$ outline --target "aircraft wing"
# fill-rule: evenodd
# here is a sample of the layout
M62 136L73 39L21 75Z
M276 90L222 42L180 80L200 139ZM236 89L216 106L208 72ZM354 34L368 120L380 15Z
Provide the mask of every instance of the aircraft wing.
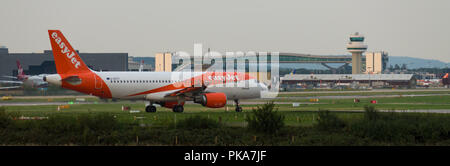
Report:
M188 87L183 89L182 89L178 91L168 94L167 96L177 96L182 95L189 96L193 96L193 94L198 93L204 90L204 87Z
M4 80L0 80L0 83L4 83L13 84L23 84L23 82L21 81L10 81Z
M2 76L0 77L8 78L17 79L17 77L11 76Z
M22 87L20 86L13 86L9 87L0 87L0 90L5 90L14 89L18 89Z

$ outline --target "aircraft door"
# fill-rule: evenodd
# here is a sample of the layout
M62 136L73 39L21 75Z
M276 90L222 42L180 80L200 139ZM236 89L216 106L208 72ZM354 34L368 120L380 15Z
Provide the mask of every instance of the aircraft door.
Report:
M102 89L102 80L98 75L94 75L95 81L95 89L98 89L96 90L101 89Z

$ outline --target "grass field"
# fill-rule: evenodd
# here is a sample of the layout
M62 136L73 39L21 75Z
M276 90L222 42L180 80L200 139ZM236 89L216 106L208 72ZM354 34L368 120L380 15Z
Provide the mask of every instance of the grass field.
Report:
M365 106L373 106L379 110L411 110L450 109L450 95L439 91L430 96L416 96L408 97L402 96L361 98L359 103L354 103L353 99L321 99L317 102L310 102L308 98L279 98L272 100L249 100L245 102L254 104L242 104L244 111L240 113L234 112L234 105L227 105L228 109L224 108L214 109L203 107L197 104L186 104L184 113L173 113L171 109L159 107L157 113L145 113L143 102L122 101L114 102L105 102L97 98L87 97L84 102L77 104L76 97L58 97L50 99L35 97L28 98L24 97L0 102L7 104L59 102L70 105L68 109L57 110L58 105L25 106L27 105L1 106L0 117L0 144L11 145L138 145L342 145L450 145L450 114L426 113L379 113L375 117L383 117L376 120L368 120L368 113L363 111ZM277 133L267 135L249 130L246 118L253 115L251 110L262 105L255 103L269 101L281 102L276 105L277 112L283 116L284 127ZM194 117L200 117L199 123L216 124L220 127L193 129L187 129L182 126L195 124L197 122L185 122ZM48 117L48 120L17 120L22 117ZM122 106L130 106L132 111L139 110L138 114L120 110ZM320 115L319 110L329 110L333 114L325 116ZM301 103L299 107L292 107L294 102ZM370 104L370 100L377 100L377 104Z
M68 116L87 113L91 114L106 113L104 112L115 114L118 120L130 123L134 121L148 125L161 125L174 124L176 120L181 120L187 117L198 115L221 121L231 126L245 126L245 118L252 109L257 107L257 105L243 105L244 112L240 113L235 113L233 105L227 105L228 111L224 108L216 109L207 108L196 104L191 104L185 105L185 112L180 114L173 113L171 109L159 107L157 113L145 113L143 102L132 102L128 101L110 102L105 103L96 98L87 98L86 101L93 102L97 104L76 104L70 105L70 108L57 111L57 105L37 106L5 106L7 112L13 113L17 116L49 116L53 114ZM415 97L374 98L368 98L360 99L360 103L354 103L352 99L322 99L317 102L310 102L306 99L276 99L272 101L289 102L301 102L300 107L294 107L290 104L279 104L275 107L286 117L285 121L288 126L312 126L315 122L316 111L321 110L344 111L338 114L339 117L350 119L363 117L361 112L351 112L357 110L363 110L364 105L372 105L381 110L408 110L421 109L425 110L430 109L450 109L450 96L417 96ZM44 102L48 99L15 99L7 102ZM130 106L132 110L139 110L139 113L132 113L120 110L122 106ZM51 101L68 102L75 101L75 98L58 98ZM378 104L370 104L370 100L377 100Z

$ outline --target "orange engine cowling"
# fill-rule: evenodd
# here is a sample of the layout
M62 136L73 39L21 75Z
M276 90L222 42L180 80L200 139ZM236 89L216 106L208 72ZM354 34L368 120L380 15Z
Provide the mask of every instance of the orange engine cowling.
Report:
M163 107L168 108L172 108L177 105L178 105L178 101L171 101L169 102L162 102L159 104ZM184 101L183 103L182 101L180 105L184 105Z
M206 93L202 95L202 99L201 104L206 107L213 108L220 108L225 106L227 101L227 97L226 96L224 93Z

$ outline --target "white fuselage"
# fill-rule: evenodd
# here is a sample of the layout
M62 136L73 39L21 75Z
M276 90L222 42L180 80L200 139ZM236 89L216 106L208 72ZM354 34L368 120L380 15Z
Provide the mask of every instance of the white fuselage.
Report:
M112 98L123 99L139 99L155 101L164 101L175 100L177 99L166 96L182 89L185 87L180 87L176 89L166 89L162 88L175 83L184 81L197 76L201 76L205 72L130 72L95 72L107 85L111 93ZM206 87L205 92L218 92L225 93L228 100L258 98L260 97L260 92L268 89L264 84L258 83L257 79L249 79L247 80L238 80L234 82L230 82L225 84L219 84L208 86ZM146 91L158 89L160 88L157 92L153 92L144 94L138 94ZM97 84L95 88L103 88L101 84ZM241 84L241 86L237 85Z

